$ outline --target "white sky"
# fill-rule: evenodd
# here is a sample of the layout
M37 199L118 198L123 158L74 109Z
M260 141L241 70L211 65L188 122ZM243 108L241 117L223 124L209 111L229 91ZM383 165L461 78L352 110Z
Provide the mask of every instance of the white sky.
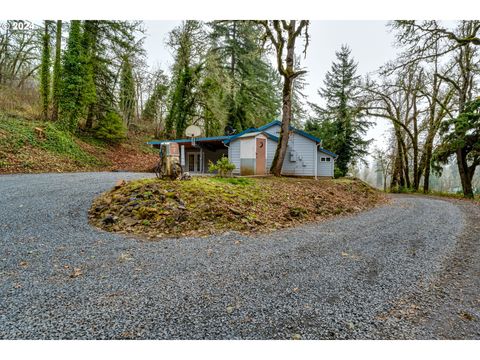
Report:
M342 44L346 44L352 49L352 55L358 63L358 73L363 76L376 70L387 61L395 57L396 50L393 46L393 35L388 30L385 21L330 21L312 21L309 29L310 41L306 58L302 60L302 65L308 72L306 78L308 84L305 91L309 101L319 103L320 99L317 93L318 88L322 86L325 74L330 68L332 63L335 59L335 51L339 50ZM168 32L181 22L179 21L165 21L145 21L147 32L145 42L149 65L155 67L159 66L167 71L173 61L173 55L165 44ZM368 138L375 138L377 144L381 146L385 137L385 132L389 126L386 120L377 119L377 125L369 131ZM298 53L300 53L302 44L298 43Z

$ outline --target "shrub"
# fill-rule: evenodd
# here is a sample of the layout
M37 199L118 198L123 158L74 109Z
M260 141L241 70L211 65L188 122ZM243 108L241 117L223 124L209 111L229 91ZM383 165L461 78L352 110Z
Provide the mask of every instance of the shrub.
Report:
M343 172L336 166L334 168L334 178L336 178L336 179L344 176Z
M96 137L112 143L116 143L120 142L126 138L126 129L123 123L121 116L117 113L113 111L109 111L104 118L100 119L96 128L95 133Z
M216 164L210 161L209 164L209 172L213 173L213 172L217 171L217 175L221 177L227 177L231 176L232 171L235 169L235 165L229 161L227 157L224 156L217 160Z

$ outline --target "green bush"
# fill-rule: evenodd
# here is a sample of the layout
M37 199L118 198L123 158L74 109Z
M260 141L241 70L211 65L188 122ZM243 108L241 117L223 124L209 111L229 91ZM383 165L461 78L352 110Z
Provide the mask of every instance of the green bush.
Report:
M334 168L334 178L336 178L336 179L344 176L343 172L336 166Z
M232 171L235 169L235 165L229 161L227 157L223 156L214 164L213 162L209 161L209 172L213 173L213 172L217 171L217 175L221 177L227 177L231 176Z
M95 130L95 136L108 142L115 143L120 142L126 138L126 129L123 123L121 116L117 113L113 111L109 111L104 118L100 119L97 126Z

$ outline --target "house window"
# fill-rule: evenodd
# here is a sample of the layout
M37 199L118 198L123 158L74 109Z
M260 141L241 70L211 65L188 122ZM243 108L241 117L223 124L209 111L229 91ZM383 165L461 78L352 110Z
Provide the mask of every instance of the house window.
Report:
M326 160L326 158L322 157L321 160L321 162L325 162Z
M330 158L326 158L326 161L329 162L330 162L331 159Z

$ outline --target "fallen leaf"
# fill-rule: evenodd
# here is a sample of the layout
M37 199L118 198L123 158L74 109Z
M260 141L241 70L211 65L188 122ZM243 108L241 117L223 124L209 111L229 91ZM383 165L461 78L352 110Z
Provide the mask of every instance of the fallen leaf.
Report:
M233 306L227 306L226 308L226 312L229 314L231 314L235 309L235 307Z
M133 260L133 256L132 258L131 254L127 253L121 253L118 259L118 261L123 262Z
M83 274L83 273L80 268L74 268L72 273L70 275L71 278L75 278Z
M22 261L18 264L22 267L27 267L28 266L28 262L26 261Z
M302 338L300 334L293 334L292 339L295 340L301 340Z

